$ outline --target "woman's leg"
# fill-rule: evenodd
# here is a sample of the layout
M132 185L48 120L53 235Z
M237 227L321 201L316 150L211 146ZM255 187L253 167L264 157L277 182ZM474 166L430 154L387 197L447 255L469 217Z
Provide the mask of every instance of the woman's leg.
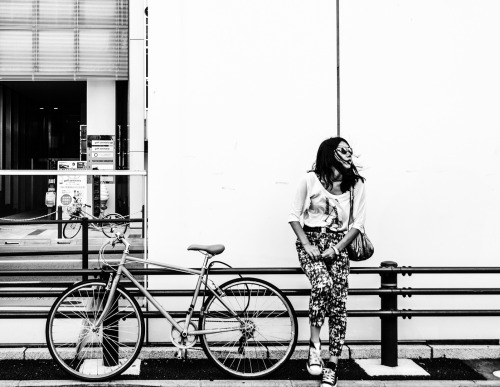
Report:
M297 244L297 249L301 266L308 278L311 284L311 294L309 306L310 333L311 335L308 361L307 366L309 372L313 375L320 375L322 371L322 365L320 343L320 331L326 317L330 312L333 299L332 290L333 282L329 272L323 260L317 260L310 258L300 244ZM312 243L319 245L319 240L313 240L312 235L309 237Z
M329 269L333 279L333 298L329 315L329 342L330 360L337 364L345 339L347 318L346 303L348 291L348 278L350 266L347 251L343 251L339 257L333 263Z
M330 312L333 299L333 281L323 261L316 261L307 256L300 259L301 266L311 283L311 293L309 305L309 319L311 327L311 337L315 342L319 342L319 333L326 317Z

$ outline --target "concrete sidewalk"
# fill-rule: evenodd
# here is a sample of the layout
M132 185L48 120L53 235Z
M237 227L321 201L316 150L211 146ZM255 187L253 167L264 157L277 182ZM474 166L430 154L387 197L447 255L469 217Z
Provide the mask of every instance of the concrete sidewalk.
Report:
M11 246L34 246L38 247L43 246L58 246L62 245L69 246L81 246L82 242L82 232L72 239L59 238L58 228L58 224L19 224L20 221L27 220L37 220L35 221L49 220L49 218L39 211L30 212L1 217L2 222L8 222L10 223L0 225L0 245ZM126 232L126 236L132 242L137 245L143 245L142 229L140 223L132 223ZM89 246L101 246L108 238L100 231L89 228L88 232L89 238Z
M424 344L419 345L398 345L398 359L436 359L445 358L449 359L470 360L500 359L500 345L443 345ZM11 347L9 348L0 348L0 360L50 360L51 358L47 348L26 347ZM340 359L349 359L353 360L366 359L381 359L381 354L380 345L369 345L345 344ZM139 357L142 359L174 359L176 354L177 349L172 346L158 346L150 347L144 346ZM206 359L204 353L201 348L195 348L188 350L188 359ZM297 346L297 347L291 359L306 359L308 350L306 346ZM321 353L324 358L328 358L328 350L324 348Z

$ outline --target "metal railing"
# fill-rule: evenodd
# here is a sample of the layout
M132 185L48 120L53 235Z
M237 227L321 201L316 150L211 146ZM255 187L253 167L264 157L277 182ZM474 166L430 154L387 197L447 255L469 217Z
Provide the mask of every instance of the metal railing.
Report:
M398 309L398 296L427 295L500 295L500 288L398 288L398 275L427 274L500 274L500 267L398 267L396 263L391 261L382 262L381 267L357 267L351 269L351 274L357 275L376 274L380 275L380 288L359 288L349 289L349 296L379 296L381 301L379 310L347 310L348 317L379 317L381 321L381 361L383 365L394 367L398 365L398 318L426 317L435 316L443 317L450 316L500 316L500 310L496 309L459 310L435 309ZM2 277L53 276L61 277L70 276L101 276L103 272L93 269L60 269L58 270L10 270L0 271L0 284ZM217 268L209 270L212 275L303 275L301 268ZM36 295L38 297L57 297L69 283L57 283L60 290L33 291L28 288L21 290L12 290L12 284L5 286L0 286L0 297L27 297ZM0 311L0 318L9 319L26 319L30 318L39 319L46 318L48 311ZM176 289L159 289L150 291L152 295L160 297L172 297L193 296L192 290ZM135 275L186 275L175 271L160 269L129 269ZM287 297L306 296L310 295L310 289L294 289L282 289ZM147 319L164 317L157 311L146 311L144 315ZM307 317L309 311L302 309L296 310L298 317ZM173 311L172 316L179 318L186 316L184 311ZM136 296L142 294L132 288L131 293ZM22 287L22 281L18 281L17 287ZM52 282L51 287L55 287Z

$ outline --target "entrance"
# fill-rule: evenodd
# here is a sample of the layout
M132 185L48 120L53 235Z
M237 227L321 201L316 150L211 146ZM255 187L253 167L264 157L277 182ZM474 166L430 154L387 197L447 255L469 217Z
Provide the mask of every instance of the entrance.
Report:
M80 125L86 124L86 82L68 81L39 81L33 82L9 81L0 83L0 155L0 169L31 169L38 170L57 169L57 160L80 160ZM41 176L2 176L0 183L0 217L20 212L37 210L46 211L45 200L49 177Z

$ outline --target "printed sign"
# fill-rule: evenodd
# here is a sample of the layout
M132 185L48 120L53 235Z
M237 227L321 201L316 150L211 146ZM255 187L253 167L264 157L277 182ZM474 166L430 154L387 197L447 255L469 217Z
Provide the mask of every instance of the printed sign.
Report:
M87 142L88 160L91 169L105 170L114 170L115 160L115 147L114 136L108 135L88 135ZM101 176L101 183L114 183L114 176Z
M57 176L57 195L56 206L62 206L63 214L63 219L69 219L71 214L75 211L76 207L87 203L87 176L83 175L73 175L69 176L63 175L65 176ZM83 161L58 161L58 170L88 170L87 163Z

